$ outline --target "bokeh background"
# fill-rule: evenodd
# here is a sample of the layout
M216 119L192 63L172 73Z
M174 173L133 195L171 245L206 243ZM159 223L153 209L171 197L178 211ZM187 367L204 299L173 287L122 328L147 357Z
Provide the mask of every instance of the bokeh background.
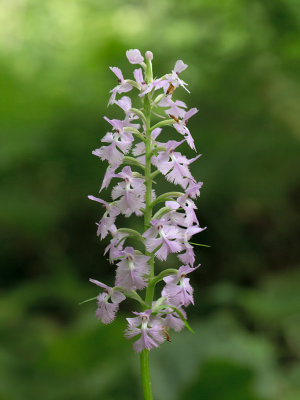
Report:
M106 107L110 90L117 82L107 66L120 66L126 76L132 76L133 67L126 62L125 51L130 48L153 51L156 76L170 71L178 58L190 65L181 77L190 83L191 96L179 89L175 96L200 110L190 123L198 151L204 155L192 169L197 179L205 182L198 204L198 215L201 225L209 228L196 239L213 247L196 249L201 268L193 275L196 306L189 309L190 322L196 333L172 334L172 342L150 353L155 400L218 399L227 400L300 400L300 332L299 211L300 189L299 179L300 121L300 9L298 0L167 0L137 1L109 0L0 0L0 102L1 124L0 170L1 176L0 219L1 283L0 310L0 400L42 399L47 400L128 400L141 398L137 357L122 334L133 306L130 302L121 307L120 317L112 325L104 326L94 318L95 302L78 306L79 301L98 295L97 289L87 281L90 276L111 283L115 272L102 254L107 241L101 243L96 236L96 223L103 211L87 198L87 194L97 194L106 165L91 154L108 128L102 116L114 116L115 109ZM162 180L157 181L158 190L163 188Z

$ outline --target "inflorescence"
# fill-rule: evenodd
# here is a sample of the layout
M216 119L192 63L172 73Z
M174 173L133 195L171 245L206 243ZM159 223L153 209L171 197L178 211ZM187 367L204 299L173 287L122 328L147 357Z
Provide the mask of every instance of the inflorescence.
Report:
M185 142L195 151L194 141L187 126L188 120L199 111L195 108L188 109L184 102L172 98L176 88L182 87L188 92L187 85L179 76L188 67L181 60L177 61L172 72L153 80L152 65L153 54L148 50L144 58L138 49L126 51L127 60L132 64L141 65L133 71L134 80L124 78L121 70L116 67L109 67L118 79L118 85L111 90L109 105L115 104L122 109L125 115L123 120L105 118L111 129L100 141L105 144L92 153L109 164L104 177L100 191L108 188L112 180L118 180L111 192L112 202L107 202L97 197L89 196L91 200L98 202L104 207L105 212L98 224L97 234L102 240L111 234L111 240L105 250L110 262L116 265L115 287L110 287L94 279L89 280L103 289L97 299L96 317L105 324L111 323L114 319L120 303L128 297L139 302L143 312L133 312L135 317L127 318L128 326L125 332L125 337L137 339L133 345L136 352L157 347L165 340L169 340L169 329L179 331L187 325L185 307L193 303L193 290L187 275L197 269L193 247L190 241L192 236L206 229L200 227L196 216L194 199L199 196L202 183L195 180L188 167L201 156L189 159L178 151L178 147ZM144 229L142 233L130 228L117 228L116 219L120 215L127 217L134 215L144 217ZM176 253L182 265L178 269L166 269L155 276L154 265L154 258L165 261L170 253ZM153 189L154 179L159 174L164 175L167 181L180 186L182 190L157 195ZM164 127L173 126L181 137L181 141L171 140L163 143L160 138ZM131 99L123 94L128 92L137 88L139 98L142 104L140 108L134 108ZM125 246L131 237L142 243L143 252L131 246ZM154 286L162 280L164 284L160 297L154 300ZM151 127L151 117L154 117L160 121ZM138 292L145 289L144 300ZM153 210L162 203L162 207L153 214Z

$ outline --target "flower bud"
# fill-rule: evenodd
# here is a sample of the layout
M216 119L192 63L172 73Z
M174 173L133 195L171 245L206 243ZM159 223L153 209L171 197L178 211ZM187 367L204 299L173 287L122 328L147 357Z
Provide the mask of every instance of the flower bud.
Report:
M146 51L145 56L147 60L152 61L153 59L153 53L150 51Z

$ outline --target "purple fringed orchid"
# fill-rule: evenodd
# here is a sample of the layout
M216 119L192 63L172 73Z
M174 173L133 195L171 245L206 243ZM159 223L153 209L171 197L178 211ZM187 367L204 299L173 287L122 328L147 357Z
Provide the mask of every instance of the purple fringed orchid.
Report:
M144 349L150 350L155 347L157 347L165 340L165 336L163 326L163 320L158 317L151 317L152 310L147 310L141 313L135 312L133 313L138 316L134 318L127 318L128 323L128 327L125 331L125 336L128 338L133 338L137 336L140 336L138 340L133 344L134 349L138 354Z
M175 65L174 68L171 73L166 75L164 80L165 84L164 87L166 94L173 94L173 92L176 88L180 86L184 88L186 91L190 93L186 86L187 85L184 81L179 78L179 74L185 70L188 66L189 65L184 64L182 60L178 60Z
M189 170L188 166L193 162L197 160L201 155L199 155L189 160L185 156L178 152L174 150L184 142L178 142L171 140L173 141L168 141L165 145L166 150L159 152L158 156L154 158L153 163L166 178L170 182L181 185L184 188L186 188L188 184L193 178L193 177Z
M150 267L148 263L150 257L142 255L136 254L133 247L126 247L122 253L122 259L117 265L118 267L116 271L116 285L123 287L128 290L143 289L147 284L147 276L149 272Z
M182 247L181 243L177 239L180 234L179 228L173 225L169 225L166 220L162 219L163 220L155 220L151 221L152 227L147 230L143 235L146 240L145 245L147 249L150 253L154 252L155 256L162 260L166 260L168 254L173 253L177 253L181 251Z
M105 201L99 198L90 195L88 198L101 204L102 204L106 211L105 212L102 218L99 223L97 223L98 228L97 232L97 236L100 236L101 239L105 238L109 232L110 227L115 223L116 217L120 214L120 210L112 204L108 203Z
M144 60L144 57L143 57L138 49L131 49L126 51L126 56L128 60L131 64L142 64Z
M146 190L144 183L144 179L134 177L131 169L128 165L122 169L122 171L115 176L122 179L123 181L118 183L112 190L112 199L114 200L119 199L116 204L121 213L128 217L133 213L137 215L143 215L141 210L144 206L144 197Z
M162 292L162 296L166 297L168 303L171 305L180 307L181 306L187 306L191 303L194 304L193 295L193 289L189 282L189 278L186 278L186 275L192 272L197 269L199 265L194 268L187 266L181 266L176 274L173 274L164 278L163 279L166 284Z
M104 289L104 292L97 297L98 307L96 311L96 317L101 320L105 324L109 324L114 320L116 312L118 311L119 305L122 301L126 299L126 296L118 290L110 287L94 279L90 279L90 283L91 282ZM111 302L108 301L111 300Z
M132 90L132 85L131 85L126 81L124 80L122 72L118 67L110 67L111 71L117 76L119 85L118 85L114 88L111 91L112 94L109 100L109 105L114 103L115 99L116 99L116 95L121 93L128 92L131 90Z
M128 297L138 302L139 310L134 312L135 318L127 318L128 326L125 332L126 338L134 338L134 350L141 354L141 370L144 377L147 373L148 351L159 346L164 341L170 341L169 329L178 332L185 327L190 328L187 322L186 306L194 303L192 286L187 275L195 271L199 266L194 267L195 259L194 247L191 238L205 229L199 226L196 201L203 183L195 179L190 169L200 156L188 157L179 149L184 146L196 150L193 138L187 126L188 121L199 111L195 108L189 109L183 101L174 98L174 94L182 88L189 92L181 76L188 66L181 60L177 61L172 71L153 80L152 65L153 54L149 51L143 56L139 50L132 49L125 52L129 63L138 66L133 72L134 79L125 79L121 70L117 67L109 67L118 79L118 85L112 89L108 105L117 105L123 116L119 119L104 117L109 126L109 131L104 134L101 140L102 145L91 153L108 164L100 189L102 199L94 196L88 196L105 210L98 224L97 235L102 239L111 237L105 248L105 252L111 265L116 268L115 287L110 287L94 279L89 280L103 289L97 298L97 306L96 316L105 324L112 322L119 308L119 304ZM164 270L157 274L155 270L155 259L165 261L170 254L177 257L182 264L181 268ZM126 217L143 217L143 228L135 230L131 226L138 226L136 221L132 222L126 227L117 227L119 216ZM176 186L175 191L156 194L154 187L163 179ZM128 95L122 94L136 90L138 101L142 103L141 108L135 108L134 103ZM144 392L150 400L151 388L147 387L149 379L144 378ZM165 284L161 292L155 291L156 284L162 280ZM112 185L111 194L105 197L103 191ZM173 132L169 140L164 135Z

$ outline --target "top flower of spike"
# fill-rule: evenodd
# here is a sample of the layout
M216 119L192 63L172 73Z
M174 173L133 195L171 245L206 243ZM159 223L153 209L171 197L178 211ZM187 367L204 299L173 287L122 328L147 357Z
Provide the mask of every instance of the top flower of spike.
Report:
M140 352L157 347L165 340L171 340L167 329L178 331L187 325L185 307L194 303L193 289L186 275L195 271L195 254L191 238L205 229L199 225L195 200L200 194L202 183L195 179L191 171L191 164L197 161L200 155L193 158L187 157L179 151L179 147L185 144L196 150L191 133L187 126L189 119L197 113L197 108L188 109L184 102L172 98L176 90L182 87L187 91L187 85L179 76L188 66L181 60L176 61L173 71L153 80L152 65L153 55L151 51L147 51L144 58L139 50L131 49L126 52L127 59L131 64L139 66L133 72L133 78L125 79L119 67L109 67L119 80L117 86L111 90L110 104L118 106L125 115L123 120L104 117L110 129L101 139L102 145L91 153L109 164L100 191L109 187L112 182L117 181L111 191L111 201L93 196L88 197L105 210L98 224L97 234L104 240L110 234L112 238L106 248L105 253L109 253L109 261L116 266L115 282L112 288L92 278L91 282L101 287L96 315L103 323L110 323L115 317L120 303L127 297L138 301L140 309L134 312L135 318L127 318L128 326L124 336L137 339L134 345L135 351ZM168 269L155 276L154 259L166 260L170 254L177 257L180 263L178 269ZM121 216L128 218L133 215L143 217L143 225L140 230L124 227L117 229L117 219ZM176 191L157 194L154 188L156 176L164 177L166 181L177 186ZM137 89L137 100L142 103L140 108L135 108L131 99L123 94ZM173 127L174 139L165 141L161 138L169 127ZM165 283L160 294L154 299L155 286L159 282ZM145 288L146 292L144 300L137 292ZM158 119L156 123L151 122L154 118Z
M128 61L132 64L139 64L143 63L144 59L144 58L141 54L139 50L136 49L126 50L126 54Z

